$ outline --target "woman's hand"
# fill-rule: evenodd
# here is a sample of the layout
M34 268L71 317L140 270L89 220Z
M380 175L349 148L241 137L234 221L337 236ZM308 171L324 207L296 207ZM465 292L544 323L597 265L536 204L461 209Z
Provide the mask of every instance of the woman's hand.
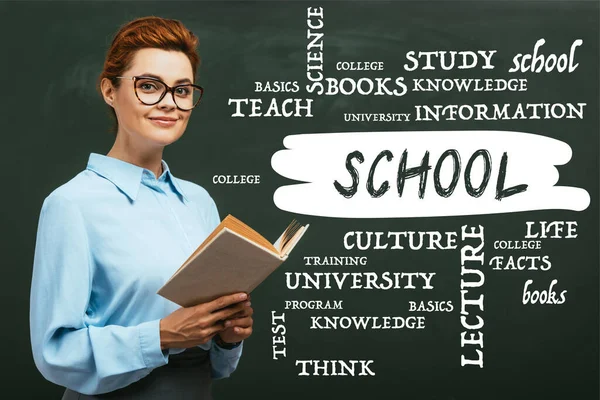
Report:
M253 318L252 320L253 309L250 306L250 296L244 305L243 309L226 320L224 325L225 329L218 334L223 342L230 343L234 343L239 342L249 337L252 333Z
M247 301L248 295L244 293L237 293L232 295L223 296L210 302L200 304L196 306L180 308L167 316L160 321L160 335L161 349L172 348L186 348L208 343L216 334L225 329L225 321L235 315L239 315L234 321L243 320L234 323L236 327L239 322L244 326L242 334L247 333L248 309L252 310ZM234 332L221 338L225 341L235 338L238 333ZM251 317L250 319L250 333L251 331Z

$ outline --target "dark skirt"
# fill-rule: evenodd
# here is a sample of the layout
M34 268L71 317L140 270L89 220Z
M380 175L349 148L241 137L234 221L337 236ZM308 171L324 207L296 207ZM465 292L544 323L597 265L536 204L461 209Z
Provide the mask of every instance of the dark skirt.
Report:
M133 400L142 399L148 400L161 399L196 400L212 400L211 389L212 379L209 352L195 346L177 355L170 355L168 364L154 369L148 376L121 389L100 395L86 395L67 389L61 400L108 399L129 399Z

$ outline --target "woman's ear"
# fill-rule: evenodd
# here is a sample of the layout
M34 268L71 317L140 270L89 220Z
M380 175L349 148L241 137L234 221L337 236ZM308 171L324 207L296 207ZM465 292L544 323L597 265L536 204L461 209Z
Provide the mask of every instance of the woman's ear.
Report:
M116 90L108 78L103 78L101 82L101 91L104 98L105 102L111 106L113 106L115 94Z

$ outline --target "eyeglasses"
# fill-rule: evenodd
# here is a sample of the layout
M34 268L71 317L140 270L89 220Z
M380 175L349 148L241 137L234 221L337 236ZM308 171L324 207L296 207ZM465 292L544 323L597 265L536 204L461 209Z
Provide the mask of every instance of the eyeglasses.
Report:
M194 108L200 101L203 95L204 89L200 86L192 84L183 84L170 87L160 80L152 77L138 76L117 76L116 78L133 80L134 84L134 91L139 101L146 105L154 105L158 103L163 99L167 92L171 93L174 102L179 109L183 111L188 111Z

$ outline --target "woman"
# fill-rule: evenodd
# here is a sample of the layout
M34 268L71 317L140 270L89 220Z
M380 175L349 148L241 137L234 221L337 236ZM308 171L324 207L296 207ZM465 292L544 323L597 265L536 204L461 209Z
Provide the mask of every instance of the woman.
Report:
M164 147L178 140L184 132L193 109L201 98L202 88L193 84L199 59L196 53L197 38L178 21L146 16L120 27L108 52L98 88L117 121L116 140L107 155L91 153L86 169L52 192L43 202L37 234L32 282L30 320L32 349L36 365L45 378L67 388L62 399L126 398L131 399L179 398L210 399L210 379L228 377L236 369L242 350L242 341L252 334L252 310L247 294L232 294L195 307L181 308L155 293L220 222L215 202L201 186L174 177L162 156Z

